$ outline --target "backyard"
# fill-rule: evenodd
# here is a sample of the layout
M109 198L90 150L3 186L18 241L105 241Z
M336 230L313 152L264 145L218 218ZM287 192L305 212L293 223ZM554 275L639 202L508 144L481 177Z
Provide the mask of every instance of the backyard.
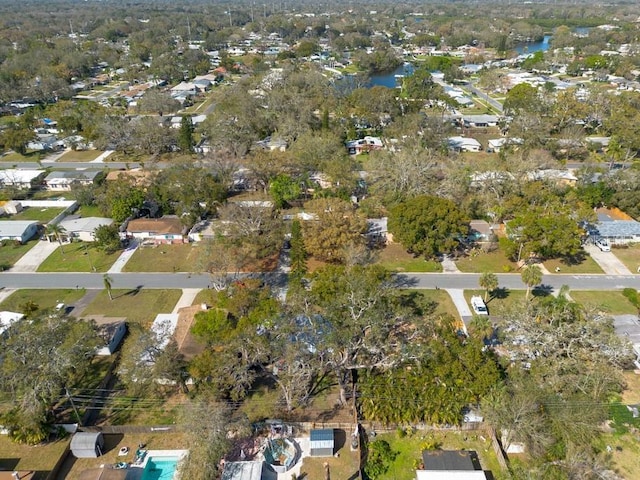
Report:
M97 247L94 243L80 242L74 242L76 243L66 244L57 249L45 259L38 269L39 272L106 272L120 255L120 251L109 254Z
M46 223L54 219L54 218L65 210L64 208L45 208L29 207L25 207L21 212L10 216L10 220L33 221L37 221L42 223Z
M37 471L33 480L45 480L49 472L53 469L60 458L64 453L69 442L68 438L49 443L33 446L25 445L12 442L7 435L0 435L0 470L4 470L13 471L17 470L26 471Z
M422 451L435 445L441 450L473 450L477 452L483 470L490 470L496 480L507 478L507 474L502 472L488 434L482 430L474 431L418 431L400 436L397 431L376 435L375 440L385 440L390 444L392 451L396 452L396 456L386 473L378 478L382 480L415 480L415 471L421 460Z
M311 480L327 478L325 475L325 462L329 467L330 477L335 479L346 480L353 478L359 478L358 474L360 459L360 450L351 451L348 437L350 433L343 430L335 430L336 440L336 455L333 457L305 457L300 470L301 474L299 478L303 478Z
M87 316L96 315L103 315L107 317L126 317L128 322L140 323L148 328L158 313L171 313L181 295L181 290L146 290L142 289L124 290L112 289L113 300L110 300L106 290L102 290L84 310L83 315Z

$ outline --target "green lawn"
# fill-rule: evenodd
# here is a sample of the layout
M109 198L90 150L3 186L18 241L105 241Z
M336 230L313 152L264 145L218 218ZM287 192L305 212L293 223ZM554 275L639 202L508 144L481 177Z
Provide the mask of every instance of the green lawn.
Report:
M482 273L487 272L502 273L513 272L517 271L517 264L508 259L501 249L497 249L489 253L486 253L478 250L471 255L456 261L456 264L459 270L466 273Z
M24 244L19 244L9 241L4 244L0 243L0 271L5 270L13 266L17 260L18 260L36 244L38 240L34 239Z
M105 215L103 214L98 206L94 205L86 206L88 205L83 205L74 213L83 217L104 217Z
M337 443L344 445L337 451L338 457L305 457L301 469L301 475L306 474L303 478L311 480L325 478L325 463L329 463L330 477L336 479L341 479L346 480L352 478L358 478L359 460L360 454L360 450L350 451L350 433L343 430L338 430L336 434Z
M555 272L557 267L560 269L558 273L565 274L600 274L604 273L597 263L588 255L585 255L584 259L579 264L568 264L559 259L546 260L543 264L549 272Z
M46 223L54 219L54 218L65 210L64 208L47 208L29 207L25 207L22 211L17 214L11 216L9 220L21 220L36 221Z
M629 270L633 273L638 273L638 269L640 268L640 244L636 244L628 247L629 248L613 248L612 251L619 260L626 265Z
M16 470L27 471L37 471L34 480L43 480L47 478L47 473L52 470L65 451L69 443L68 438L45 444L36 446L23 445L12 442L7 435L0 435L0 470L5 470L12 471Z
M158 313L170 313L181 296L181 290L143 290L114 290L112 292L114 299L110 300L106 290L101 291L99 295L88 305L83 314L87 316L96 315L101 315L119 317L126 317L129 322L137 322L146 326L150 325Z
M447 314L455 319L459 318L457 309L456 308L447 292L443 290L436 290L422 289L418 290L408 289L407 292L421 296L424 302L432 302L435 306L432 312L426 312L438 316Z
M595 307L611 315L628 314L636 314L639 312L620 291L570 291L569 294L573 300L583 305Z
M88 162L94 160L104 152L100 150L75 150L77 151L70 150L61 156L58 160L58 162Z
M394 272L441 272L442 268L439 262L431 260L427 260L421 257L415 257L411 254L407 253L402 245L395 243L390 243L379 251L379 257L378 262L387 269Z
M124 267L124 272L188 272L199 271L199 256L202 249L195 244L177 244L173 245L160 245L156 247L139 247Z
M39 272L105 272L110 268L120 255L121 251L119 251L109 254L98 248L93 243L85 242L76 242L78 243L66 244L57 249L42 263L38 269Z
M5 162L37 162L41 160L44 156L43 152L36 151L28 152L24 155L14 152L4 155L0 155L0 161Z
M54 307L59 303L63 303L66 305L72 305L86 294L85 289L22 289L15 292L0 304L0 307L5 310L21 312L21 305L29 301L35 302L41 309L49 309Z
M436 443L442 450L476 450L483 470L490 470L496 480L509 478L507 472L502 472L487 433L482 431L452 432L433 432L417 431L400 439L396 432L377 435L376 439L386 440L397 454L389 469L384 475L380 476L378 480L414 480L416 467L421 460L423 450L426 445Z
M497 315L499 316L518 308L525 303L526 291L522 290L509 290L505 289L501 290L500 287L493 297L488 297L487 305L490 315ZM470 300L472 296L477 295L481 296L484 300L485 291L480 289L476 290L465 290L464 293L468 303L470 304Z

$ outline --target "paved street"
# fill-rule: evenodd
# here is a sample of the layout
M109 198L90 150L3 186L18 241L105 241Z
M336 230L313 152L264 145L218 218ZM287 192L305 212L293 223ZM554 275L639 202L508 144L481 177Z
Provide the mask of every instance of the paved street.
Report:
M104 289L102 273L40 273L2 272L0 276L0 287L9 288L75 288ZM211 282L209 274L187 273L115 273L109 275L113 280L113 288L183 289L188 288L208 288ZM563 285L568 285L571 290L618 290L628 287L640 289L640 275L571 275L554 274L543 276L542 285L552 289L558 289ZM457 273L453 274L441 273L408 273L397 276L399 286L408 288L429 289L479 289L478 280L481 274ZM498 274L499 286L514 290L526 290L519 274ZM277 273L250 274L242 275L244 277L259 277L276 287L284 286L287 274Z

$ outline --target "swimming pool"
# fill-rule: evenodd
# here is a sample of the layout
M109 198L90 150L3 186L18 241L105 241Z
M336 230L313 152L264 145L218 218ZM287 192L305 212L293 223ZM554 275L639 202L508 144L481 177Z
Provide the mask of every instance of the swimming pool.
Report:
M177 467L178 461L178 457L155 457L157 458L150 457L146 463L142 475L141 480L173 480Z

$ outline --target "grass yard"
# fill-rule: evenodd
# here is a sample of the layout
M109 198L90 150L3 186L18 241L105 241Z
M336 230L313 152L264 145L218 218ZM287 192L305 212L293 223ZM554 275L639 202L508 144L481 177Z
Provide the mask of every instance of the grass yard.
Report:
M76 289L23 289L15 292L0 304L0 307L4 310L21 312L21 306L28 301L34 302L42 309L49 309L54 307L59 303L63 303L66 305L72 305L85 295L85 289Z
M202 249L195 244L188 244L162 245L150 247L139 247L124 267L124 272L191 272L200 270L200 256Z
M16 152L12 152L4 155L0 155L0 162L13 162L17 163L22 162L39 162L44 156L43 152L35 151L31 151L33 152L28 152L24 155L20 154Z
M612 251L619 260L626 265L629 270L633 273L639 273L638 270L640 267L640 244L636 244L625 248L613 248Z
M83 242L75 242L77 243L66 244L55 250L38 268L38 272L105 272L110 268L120 255L121 251L119 251L109 254L98 248L93 243Z
M490 316L500 316L519 307L525 303L526 291L522 290L514 290L500 289L496 292L494 297L489 297L486 303ZM470 300L472 296L477 295L481 296L484 300L485 291L480 289L476 290L465 290L464 295L470 306ZM532 297L535 293L531 293Z
M486 272L503 273L513 272L517 271L517 264L507 258L502 250L498 249L488 253L478 250L469 256L460 259L456 261L456 265L460 271L467 273L482 273Z
M2 271L12 267L23 255L36 245L38 240L33 239L24 244L18 244L10 241L3 244L0 241L0 271Z
M625 371L623 374L626 383L626 387L622 394L622 403L629 404L640 404L640 375L634 371Z
M472 431L434 432L418 431L402 438L395 432L380 434L375 438L386 440L390 445L393 451L397 452L397 456L386 473L378 478L382 480L414 480L416 467L421 460L422 452L426 444L436 443L442 450L476 450L483 470L490 470L496 480L509 478L508 472L502 472L488 435L482 431Z
M640 463L638 459L640 456L640 442L636 441L637 434L627 433L622 435L614 433L609 434L604 434L601 438L602 447L606 448L607 445L612 447L612 452L610 453L612 466L613 470L622 478L627 479L636 479L640 478Z
M420 257L415 257L411 254L407 253L405 248L401 245L397 243L390 243L379 251L379 257L378 262L387 269L393 272L441 272L442 268L439 262L425 259Z
M101 291L95 299L88 305L83 314L87 316L96 315L119 317L126 317L129 322L134 322L149 326L158 313L170 313L181 296L181 290L164 290L160 289L146 290L114 290L111 291L114 299L110 300L106 290Z
M54 219L58 215L64 211L64 208L47 208L29 207L25 207L22 211L14 215L11 215L10 220L32 221L36 221L46 223Z
M181 433L152 433L128 434L112 434L104 435L105 445L105 451L103 456L96 458L91 458L75 459L70 470L60 474L66 474L66 480L77 480L82 472L87 469L98 468L104 464L115 464L121 462L133 462L138 444L144 444L146 449L161 450L188 449L187 439L185 434ZM129 453L125 456L118 456L119 449L125 446L129 448Z
M81 205L75 214L79 215L82 217L103 217L105 216L98 206L94 205Z
M543 264L548 271L552 273L556 272L556 268L560 269L558 273L563 274L600 274L604 273L597 263L588 255L585 255L584 259L579 264L568 264L559 259L553 259L545 261Z
M329 463L330 478L346 480L352 478L358 478L357 473L359 468L360 450L351 451L349 443L350 441L350 432L346 432L342 430L336 430L336 444L343 446L337 450L338 457L304 457L300 472L301 476L297 478L303 478L311 480L325 478L325 469L324 464Z
M458 319L458 312L449 295L445 290L431 290L427 289L415 290L410 289L405 291L421 296L424 302L433 302L435 307L432 312L426 312L431 313L436 316L449 315L455 319Z
M43 480L47 478L47 473L52 470L65 451L69 442L68 438L45 444L36 446L31 446L14 443L9 439L7 435L0 435L0 470L5 470L12 471L16 470L29 471L37 471L34 480Z
M60 162L89 162L96 159L100 155L105 152L98 150L75 150L77 151L70 150L63 154L57 161Z
M624 297L621 291L570 291L568 295L575 301L586 306L594 306L610 315L631 314L637 314L638 310L631 303L626 297Z

